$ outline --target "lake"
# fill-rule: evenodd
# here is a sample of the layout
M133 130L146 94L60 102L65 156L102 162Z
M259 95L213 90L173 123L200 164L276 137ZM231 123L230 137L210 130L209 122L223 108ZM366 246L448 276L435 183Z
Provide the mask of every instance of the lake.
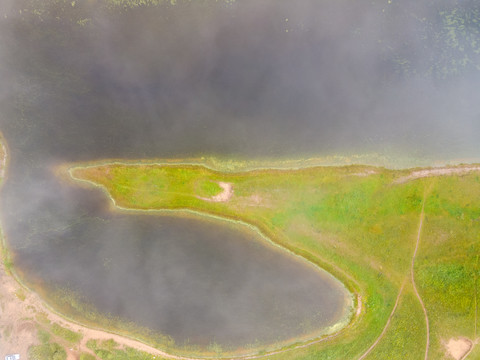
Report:
M52 171L60 163L108 158L174 158L215 155L227 158L299 158L317 155L373 153L380 157L418 159L430 163L479 158L480 110L475 91L480 75L475 67L454 68L456 49L446 50L442 43L418 42L430 33L416 18L437 19L438 8L419 5L414 1L405 2L405 8L383 8L381 3L330 1L250 1L203 2L128 9L93 2L57 4L47 1L40 5L6 2L0 9L1 50L0 127L9 146L11 158L7 181L1 195L2 226L23 280L50 300L57 291L76 294L88 308L174 338L176 345L240 347L279 343L316 335L345 315L348 294L340 283L306 263L260 241L254 234L221 223L167 216L112 214L102 193L62 183ZM476 56L475 49L465 48L468 56ZM399 33L399 24L411 31Z

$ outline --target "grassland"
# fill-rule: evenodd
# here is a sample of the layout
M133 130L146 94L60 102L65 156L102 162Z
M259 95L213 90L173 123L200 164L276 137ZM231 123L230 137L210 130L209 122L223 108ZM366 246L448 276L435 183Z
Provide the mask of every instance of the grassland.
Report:
M401 183L396 181L408 174L408 170L398 171L362 166L316 167L293 170L276 170L260 169L239 173L214 171L201 166L187 165L140 165L114 163L77 166L70 169L71 176L87 185L101 186L119 209L158 211L187 209L203 214L241 221L255 226L275 243L310 260L332 273L361 299L361 312L337 337L270 355L270 359L358 359L381 334L391 313L402 284L406 284L385 334L366 359L420 359L425 352L426 326L421 306L413 292L410 277L410 267L415 246L423 202L425 215L414 272L416 284L429 316L430 334L429 359L446 359L445 341L461 336L477 340L477 312L480 242L480 176L478 172L458 175L428 177ZM231 183L235 192L232 198L224 202L206 202L201 197L214 195L222 189L208 187L219 182Z
M108 339L110 340L98 341L92 340L87 343L87 347L94 352L97 357L102 360L162 360L161 357L152 355L145 352L134 349L130 347L122 347L112 339ZM96 358L89 354L84 354L84 360L95 360Z

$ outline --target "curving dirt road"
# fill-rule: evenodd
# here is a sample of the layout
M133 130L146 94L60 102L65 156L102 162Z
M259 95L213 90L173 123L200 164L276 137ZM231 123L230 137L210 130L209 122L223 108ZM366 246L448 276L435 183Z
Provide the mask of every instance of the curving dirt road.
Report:
M420 218L420 222L417 235L417 239L415 248L411 263L411 280L415 294L416 294L425 316L426 328L426 337L427 335L426 344L425 355L424 359L427 360L428 358L428 353L430 342L430 335L429 322L427 312L425 306L421 297L417 289L414 277L414 266L417 253L420 241L420 238L423 225L424 217L424 210L426 198L426 193L425 193L423 201L421 213Z
M414 267L416 256L417 255L424 218L424 211L425 203L428 191L426 190L424 195L420 217L420 221L418 229L416 243L414 251L412 258L410 270L410 277L414 291L419 301L423 311L425 315L427 338L426 344L425 355L424 360L427 360L428 356L428 351L430 343L430 337L429 322L427 312L422 299L417 289L414 278ZM382 338L386 332L389 326L391 320L396 310L401 295L405 284L405 281L402 285L398 295L393 309L390 315L382 332L379 336L367 351L360 356L358 360L362 360L375 348Z
M395 304L390 315L382 332L379 336L371 346L366 352L362 354L358 360L363 360L377 345L383 337L386 332L388 328L392 318L395 312L402 294L405 283L405 281L404 281L397 296Z

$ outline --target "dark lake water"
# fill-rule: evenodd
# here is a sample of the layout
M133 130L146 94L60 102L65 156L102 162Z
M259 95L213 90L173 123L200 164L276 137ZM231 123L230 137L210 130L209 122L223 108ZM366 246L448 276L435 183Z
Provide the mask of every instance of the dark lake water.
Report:
M419 3L413 0L391 5L373 1L208 1L126 9L95 1L57 4L53 1L33 2L25 0L0 2L0 127L11 150L11 164L1 198L2 226L27 284L75 290L99 310L170 335L181 345L187 342L204 346L213 342L234 346L282 341L333 323L344 309L344 290L334 281L293 258L256 240L254 235L220 224L171 217L111 214L100 192L61 184L50 170L61 162L111 158L160 158L211 155L227 157L298 157L318 155L365 153L440 161L480 158L479 55L475 44L480 44L478 24L468 22L452 43L444 15L478 14L479 6L475 1Z

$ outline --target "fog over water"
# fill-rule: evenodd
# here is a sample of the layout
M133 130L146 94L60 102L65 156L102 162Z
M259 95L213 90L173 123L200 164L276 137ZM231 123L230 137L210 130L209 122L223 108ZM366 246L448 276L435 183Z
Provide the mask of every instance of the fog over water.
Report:
M257 341L271 342L302 333L301 322L318 314L318 324L330 324L338 313L342 290L276 250L268 250L250 236L219 225L169 217L115 215L108 212L106 200L100 193L63 184L52 174L52 166L64 162L109 158L161 158L210 155L235 158L316 156L365 153L442 161L480 158L480 100L480 4L474 0L452 1L284 1L274 0L200 1L129 8L106 1L0 1L0 129L9 145L11 156L8 178L1 196L2 225L27 283L43 279L46 283L78 291L99 309L169 334L177 341L205 345L211 342L240 345ZM270 313L270 299L267 307L261 297L278 300L277 313ZM127 278L129 287L118 286ZM293 331L278 325L286 322Z

